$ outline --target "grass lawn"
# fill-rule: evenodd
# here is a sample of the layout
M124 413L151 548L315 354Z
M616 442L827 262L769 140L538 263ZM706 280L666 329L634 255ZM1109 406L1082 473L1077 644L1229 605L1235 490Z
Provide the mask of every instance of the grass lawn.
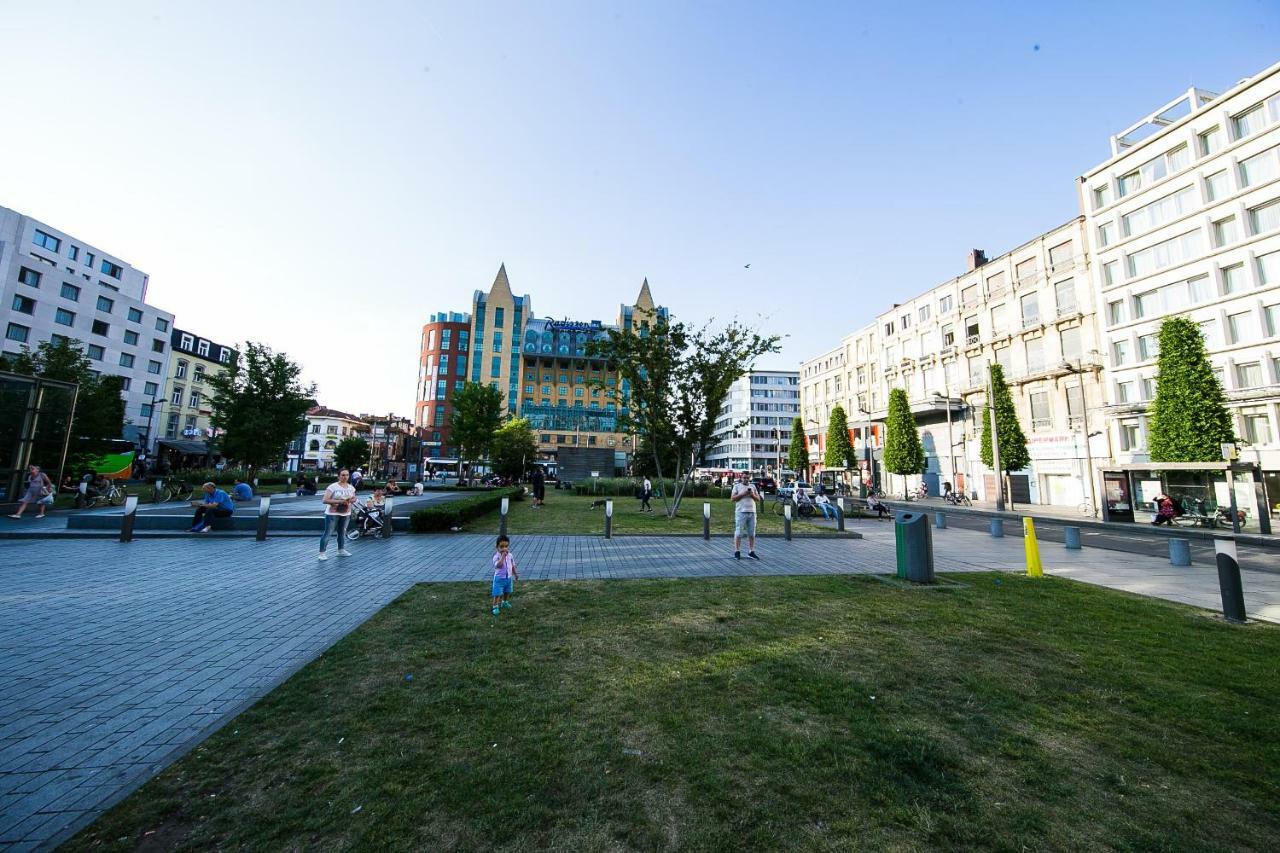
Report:
M732 534L734 525L733 506L729 499L692 498L683 500L679 513L673 520L665 517L660 499L652 499L653 513L639 513L639 500L629 497L614 497L614 535L659 534L701 535L702 529L702 505L708 502L712 505L712 534ZM604 509L590 509L593 500L606 499L572 495L548 489L545 507L534 509L529 499L510 503L508 525L511 534L604 534ZM767 498L765 504L758 508L757 532L782 534L783 518L772 513L772 500ZM501 514L496 510L465 524L465 529L472 531L497 531ZM834 527L823 527L798 518L793 521L793 532L835 534Z
M616 582L532 582L518 586L514 609L494 618L479 584L419 585L68 843L71 850L156 849L850 850L998 849L1275 850L1280 821L1280 631L1270 626L1230 627L1198 611L1057 579L967 574L960 589L911 591L866 577L749 578Z

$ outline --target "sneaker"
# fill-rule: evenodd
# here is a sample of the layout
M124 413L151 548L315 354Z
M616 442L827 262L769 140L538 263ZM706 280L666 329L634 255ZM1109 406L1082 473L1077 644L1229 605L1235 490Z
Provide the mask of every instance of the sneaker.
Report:
M735 551L734 554L734 558L739 560L741 559L741 555L740 551Z
M492 614L496 616L500 614L500 608L496 606L491 609Z
M500 607L503 609L510 609L512 605L510 601L506 601L501 603Z
M749 551L748 556L753 559L759 560L760 559L758 555L753 551Z
M203 533L209 533L213 530L211 526L205 526L198 532Z
M318 556L318 560L323 561L328 560L328 556L325 552L321 551Z
M351 552L343 548L337 550L337 555L341 557L352 556Z

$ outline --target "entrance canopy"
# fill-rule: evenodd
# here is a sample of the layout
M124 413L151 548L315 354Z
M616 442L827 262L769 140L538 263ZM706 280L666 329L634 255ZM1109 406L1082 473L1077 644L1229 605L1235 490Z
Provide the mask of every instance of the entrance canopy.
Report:
M187 455L198 455L202 456L211 454L206 442L188 440L160 439L156 444Z

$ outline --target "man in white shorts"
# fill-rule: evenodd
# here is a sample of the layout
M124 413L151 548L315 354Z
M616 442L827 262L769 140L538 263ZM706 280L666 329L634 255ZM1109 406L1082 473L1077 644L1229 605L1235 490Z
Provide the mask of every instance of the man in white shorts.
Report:
M731 498L735 509L734 557L741 560L740 541L744 533L748 538L749 558L760 559L754 550L757 513L756 501L762 501L760 494L750 481L748 471L739 473L739 481L732 487Z

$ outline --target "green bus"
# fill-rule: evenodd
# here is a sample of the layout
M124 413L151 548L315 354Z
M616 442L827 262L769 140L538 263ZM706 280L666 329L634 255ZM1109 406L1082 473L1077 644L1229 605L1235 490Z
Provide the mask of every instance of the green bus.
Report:
M85 467L101 474L105 477L112 480L126 480L131 477L136 455L136 447L132 442L124 440L111 440L105 453L89 462Z

